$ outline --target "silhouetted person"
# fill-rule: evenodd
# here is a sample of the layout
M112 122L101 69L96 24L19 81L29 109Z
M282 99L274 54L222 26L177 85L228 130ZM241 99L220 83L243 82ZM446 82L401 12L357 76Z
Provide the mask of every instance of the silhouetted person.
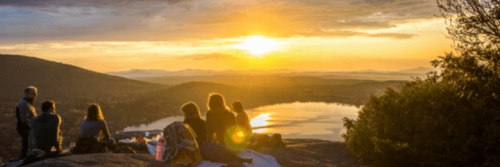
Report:
M181 109L185 116L185 118L183 123L187 124L193 129L196 134L196 139L198 144L200 145L206 141L207 139L207 126L206 122L202 119L201 120L201 115L198 107L195 103L191 102L188 102L181 107Z
M22 146L18 159L24 159L26 156L30 147L29 144L29 122L31 118L36 117L36 110L33 104L37 96L37 88L36 88L32 86L28 86L24 91L24 97L20 99L18 103L16 108L17 128L16 128L22 139Z
M97 104L93 104L89 106L86 118L83 121L81 125L81 133L80 138L91 138L98 139L96 140L109 148L114 147L115 141L113 138L111 138L107 124L102 114L102 112L100 108Z
M63 139L60 129L61 122L61 118L56 112L56 107L54 101L45 101L42 105L42 113L38 116L30 120L30 132L31 138L30 136L31 149L38 149L44 151L47 155L47 153L51 153L51 148L55 147L56 151L55 154L60 153L63 149L62 145Z
M233 110L237 113L236 120L237 125L243 128L248 134L252 134L252 127L251 127L249 119L247 114L244 110L241 102L240 101L236 101L232 103Z
M229 138L226 133L229 127L237 125L236 124L235 116L228 110L224 99L222 95L218 94L210 94L208 102L208 111L206 116L207 126L207 136L209 141L215 141L213 136L215 132L217 139L220 143L224 145L226 144L225 139L226 137Z

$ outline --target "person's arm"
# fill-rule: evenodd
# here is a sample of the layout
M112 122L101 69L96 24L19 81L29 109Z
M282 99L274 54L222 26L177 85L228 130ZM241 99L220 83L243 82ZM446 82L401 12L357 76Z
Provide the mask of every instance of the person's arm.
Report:
M214 131L214 129L212 125L212 121L210 115L212 114L208 113L207 113L206 117L207 131L207 141L213 141Z
M236 116L236 124L240 126L244 126L245 125L245 121L244 116L243 118L241 113L238 113Z
M105 120L102 120L103 124L101 127L102 132L104 136L104 140L106 140L110 139L110 135L109 130L107 124Z
M253 132L252 127L250 123L250 121L247 114L245 112L246 125L248 129L247 129L249 134L252 134Z
M34 112L28 103L22 103L22 104L18 106L19 110L19 113L21 121L26 125L30 124L29 123L29 120L34 117L35 111Z
M229 113L229 120L230 126L238 125L236 123L236 119L233 113Z

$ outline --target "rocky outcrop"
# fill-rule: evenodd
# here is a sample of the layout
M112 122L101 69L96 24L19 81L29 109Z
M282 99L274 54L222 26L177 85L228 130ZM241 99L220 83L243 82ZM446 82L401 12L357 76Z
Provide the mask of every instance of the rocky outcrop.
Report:
M48 166L53 167L85 167L89 166L100 167L120 167L124 166L135 167L146 167L163 166L167 166L160 162L156 162L153 155L145 154L122 154L104 153L99 154L93 154L75 155L71 155L63 157L58 158L54 158L42 161L32 164L25 166L28 167L44 167Z
M361 167L361 166L352 155L349 154L344 142L334 142L311 139L284 139L288 147L280 148L260 148L256 151L266 154L271 155L279 162L281 166L292 167L307 167L312 166L335 167ZM167 166L167 164L155 161L154 156L148 154L105 153L101 154L71 155L63 157L50 159L32 164L28 165L28 167L39 167L48 166L59 167L74 166L78 167L82 166L100 166L104 167L133 166L142 167Z

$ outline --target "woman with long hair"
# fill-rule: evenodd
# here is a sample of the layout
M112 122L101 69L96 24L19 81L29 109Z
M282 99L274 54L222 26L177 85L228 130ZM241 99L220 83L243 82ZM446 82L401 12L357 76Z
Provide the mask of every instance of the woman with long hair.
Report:
M207 126L206 122L202 119L201 120L201 115L198 106L193 102L189 102L184 104L181 108L181 110L184 114L185 118L183 123L187 124L192 128L196 135L196 140L199 145L203 144L207 139Z
M223 96L219 94L210 94L207 104L208 110L206 117L207 125L207 136L209 141L214 141L214 132L218 142L224 145L230 138L230 134L226 134L230 127L236 126L235 116L229 111L227 107Z
M110 135L107 124L102 113L100 106L97 104L93 104L88 107L86 116L81 124L81 134L78 142L77 143L77 147L80 149L81 153L106 152L101 149L94 146L99 145L105 146L108 148L114 147L115 141ZM87 145L82 150L81 144Z

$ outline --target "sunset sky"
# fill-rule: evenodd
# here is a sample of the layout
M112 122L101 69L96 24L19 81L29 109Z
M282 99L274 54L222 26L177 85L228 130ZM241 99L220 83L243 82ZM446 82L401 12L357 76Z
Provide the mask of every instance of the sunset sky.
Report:
M446 32L444 20L438 17L439 13L435 0L263 0L91 0L0 0L0 53L27 55L70 64L99 72L135 69L157 69L172 70L195 69L228 70L246 70L253 69L268 70L285 69L306 71L353 71L370 69L388 71L407 69L422 66L428 67L430 61L447 52L452 51L452 41L446 38Z

